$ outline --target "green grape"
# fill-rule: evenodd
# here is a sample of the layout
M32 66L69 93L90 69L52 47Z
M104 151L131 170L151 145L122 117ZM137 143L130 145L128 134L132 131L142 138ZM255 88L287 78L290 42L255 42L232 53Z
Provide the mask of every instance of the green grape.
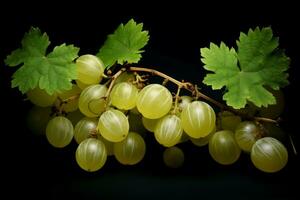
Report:
M200 147L204 146L208 144L210 139L216 131L216 125L214 129L213 130L213 131L210 132L209 135L205 136L206 137L196 138L190 138L191 142L195 145L199 147Z
M79 108L82 113L88 117L96 117L100 115L105 109L105 99L103 99L107 91L107 90L106 86L97 84L96 84L88 87L83 90L79 98Z
M46 129L46 136L50 144L55 147L60 148L67 146L71 141L73 137L74 133L73 126L70 120L64 117L60 116L56 117L55 117L48 122Z
M103 137L109 141L114 142L119 142L125 139L128 134L129 130L129 123L127 117L122 112L117 110L112 109L106 111L100 116L98 125L98 129Z
M46 107L51 106L53 105L57 97L57 95L55 94L49 95L46 91L41 89L37 87L37 88L34 89L27 92L27 96L30 101L35 105L42 107Z
M77 71L77 78L81 83L89 85L94 84L98 84L102 79L103 74L105 67L102 61L97 57L96 56L87 54L88 55L83 55L79 57L76 61Z
M277 125L273 123L270 123L267 122L263 123L263 125L266 136L275 138L276 139L280 141L285 141L285 140L287 136L285 132Z
M127 110L132 109L136 106L136 102L138 95L138 90L133 84L125 82L123 82L114 86L114 87L111 92L110 96L111 100L111 104L119 109L122 109Z
M283 144L274 138L270 137L266 137L258 140L256 142L253 146L251 152L251 159L255 167L262 171L271 173L279 171L287 164L288 158L288 153L286 149Z
M46 128L47 124L51 118L51 108L49 107L43 107L33 106L30 110L27 116L27 125L31 132L32 131L34 134L39 135L44 135L45 133Z
M76 80L76 85L82 90L83 90L87 87L91 85L92 84L85 84L78 80Z
M144 117L151 119L156 119L160 118L165 115L169 112L172 106L172 96L168 89L161 85L157 84L150 84L142 89L139 94L138 97L136 104L139 111Z
M155 129L157 124L161 118L155 119L150 119L143 117L142 118L142 123L143 125L148 131L153 132L154 132Z
M116 78L115 83L116 84L123 82L131 82L135 80L135 75L133 73L127 72L123 72L121 75Z
M144 137L147 131L144 126L142 122L142 116L139 114L135 114L131 112L130 112L128 116L129 126L129 131L135 132L140 134L140 135Z
M76 151L76 160L79 166L83 169L89 172L93 172L98 170L102 168L104 165L107 159L107 153L106 148L103 142L100 140L93 138L89 138L84 140L84 141L80 143Z
M67 113L67 117L72 123L74 127L75 127L75 126L81 119L85 117L86 116L82 114L78 108L77 110L69 113Z
M113 149L114 143L107 140L99 134L97 135L97 139L101 140L105 145L107 154L107 156L111 156L114 155L114 151Z
M72 112L78 109L78 99L80 99L75 97L77 96L79 96L81 92L81 90L77 85L73 84L71 89L70 90L64 91L60 93L58 93L58 97L62 100L66 100L70 98L74 97L76 98L70 100L64 104L63 105L63 110L67 112Z
M257 140L257 139L261 138L261 129L253 122L247 121L243 121L245 122L241 122L237 127L235 133L235 137L236 141L241 149L246 152L250 153L251 149L253 145Z
M183 130L191 137L194 138L198 138L207 136L214 128L215 127L216 119L215 113L211 106L208 104L204 102L200 101L194 101L186 106L183 110L181 114L181 118Z
M217 132L210 138L209 143L209 152L213 159L217 162L221 164L226 165L232 164L237 161L240 155L241 151L241 150L235 140L233 132L225 130L226 131L219 131Z
M241 117L233 114L234 113L232 113L228 111L225 111L221 112L221 117L220 115L221 121L221 126L223 130L229 130L234 132L236 128L241 122Z
M154 135L155 135L155 139L162 145L168 147L174 146L175 145L180 141L182 134L183 130L181 125L181 121L180 118L175 115L168 115L159 120L159 121L155 128Z
M193 98L189 96L181 96L180 99L180 103L179 101L178 107L182 110L190 103L193 101Z
M98 120L95 118L88 118L86 117L82 119L76 124L74 131L74 137L75 141L79 144L84 140L88 138L92 135L98 134L97 133L97 128Z
M165 150L163 154L163 160L166 166L172 168L178 168L182 166L184 162L184 155L183 151L179 148L175 146L171 147L166 149Z
M145 154L146 150L146 145L143 138L138 134L134 132L129 132L129 133L125 140L122 141L114 144L114 154L116 158L121 164L128 165L132 165L136 164L142 160Z
M259 115L263 117L274 119L278 118L282 113L284 109L285 103L284 96L281 90L275 90L269 89L269 90L274 96L276 100L276 104L272 105L270 105L266 107L259 108Z

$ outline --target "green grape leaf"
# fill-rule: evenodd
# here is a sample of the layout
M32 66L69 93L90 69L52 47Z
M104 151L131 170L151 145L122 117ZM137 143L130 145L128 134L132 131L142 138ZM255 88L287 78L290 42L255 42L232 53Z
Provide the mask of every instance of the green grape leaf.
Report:
M12 87L18 87L21 92L24 93L37 87L44 89L47 93L51 94L65 90L71 89L72 85L71 81L75 79L77 75L76 66L73 60L78 57L79 48L77 48L72 45L67 45L63 44L54 48L53 51L46 55L48 46L51 44L46 33L41 33L40 28L32 28L24 36L21 43L22 47L12 52L5 60L6 65L13 67L20 66L20 68L13 74Z
M117 28L113 34L109 35L107 39L97 55L104 63L108 69L116 63L120 64L129 63L137 63L141 58L141 54L144 50L140 50L148 43L149 38L148 31L143 31L143 23L137 24L132 18L128 23L124 25L122 24Z
M201 48L201 60L204 64L204 68L214 73L207 74L203 81L206 85L210 85L215 90L225 87L226 91L223 97L227 104L237 109L245 107L247 101L252 102L259 107L277 103L274 97L266 88L271 88L276 90L288 84L286 69L287 70L290 62L289 58L284 54L283 50L278 49L278 38L274 37L271 28L267 27L262 29L257 28L254 30L250 29L247 35L243 33L240 34L239 41L237 41L238 51L236 52L233 48L229 49L224 43L221 43L220 47L212 43L210 44L210 48Z

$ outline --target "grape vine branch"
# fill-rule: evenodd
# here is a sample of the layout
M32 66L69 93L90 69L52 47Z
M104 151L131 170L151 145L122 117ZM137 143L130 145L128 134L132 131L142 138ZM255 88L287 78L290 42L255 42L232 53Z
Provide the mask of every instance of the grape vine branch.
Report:
M112 78L107 91L107 92L104 98L108 97L114 85L115 81L122 73L126 71L137 72L145 72L164 78L164 79L173 83L179 88L175 97L175 108L176 106L176 98L178 102L179 96L179 92L181 88L185 89L191 92L196 99L201 98L215 105L221 109L222 110L227 110L242 117L246 119L257 121L261 121L274 123L278 124L281 119L280 118L276 119L272 119L263 117L255 117L251 116L246 113L239 112L239 111L219 102L216 100L206 95L198 90L198 86L190 82L180 81L166 74L154 69L141 67L135 67L129 66L131 67L124 67L122 68L109 78Z

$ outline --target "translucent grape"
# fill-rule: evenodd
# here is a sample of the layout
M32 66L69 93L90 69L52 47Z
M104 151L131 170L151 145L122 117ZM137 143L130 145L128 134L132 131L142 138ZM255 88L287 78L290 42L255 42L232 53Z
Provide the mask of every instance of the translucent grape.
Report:
M210 134L204 137L198 138L190 138L191 142L195 145L199 147L200 147L204 146L208 144L210 139L216 131L216 126L211 133L208 133Z
M285 103L284 96L281 90L273 90L269 89L269 90L274 96L276 100L276 104L272 105L270 105L267 107L265 107L259 108L259 115L263 117L274 119L278 118L282 113L284 109Z
M223 111L225 112L222 112L220 117L221 119L221 126L223 130L229 130L234 132L236 128L241 122L241 117L233 114L234 113L232 113L228 111Z
M178 168L182 166L184 162L184 155L183 151L179 148L175 146L165 149L164 153L163 154L163 160L166 166L167 166L171 168Z
M100 116L98 125L98 129L103 137L109 141L114 142L119 142L125 139L128 134L129 130L129 123L127 117L120 111L111 109L106 111Z
M93 134L93 135L97 134L97 130L98 120L95 118L88 118L86 117L82 119L76 124L74 131L74 137L75 141L79 144L84 140L88 138Z
M97 85L92 85L84 89L81 94L79 98L79 108L82 113L88 117L96 117L100 115L105 109L105 101L103 98L105 95L107 91L107 88L103 85L95 84Z
M190 103L193 101L193 98L189 96L181 96L180 99L180 103L179 101L178 107L182 110Z
M47 124L51 118L51 108L49 107L43 107L33 106L29 112L26 119L27 119L27 125L28 127L34 134L39 135L44 135L45 133Z
M161 85L157 84L150 84L142 89L139 94L138 97L136 104L139 111L144 117L151 119L156 119L160 118L165 115L169 112L172 106L172 96L168 89Z
M270 137L266 137L258 140L256 142L253 146L251 152L251 159L256 168L257 168L262 171L271 173L279 171L287 164L288 158L288 153L286 149L283 144L274 138Z
M105 67L102 61L97 57L96 56L87 54L88 55L83 55L79 57L76 61L77 71L77 78L81 83L89 85L94 84L98 84L102 79L102 77Z
M104 165L107 159L107 155L106 148L103 142L100 140L93 138L89 138L80 143L76 151L76 160L79 166L83 169L89 172L93 172L98 170L102 168Z
M257 140L257 139L261 138L261 131L259 127L253 122L247 121L243 121L245 122L241 122L237 127L235 133L235 138L240 148L244 151L249 153L250 152L253 145Z
M70 120L64 117L60 116L56 117L54 117L54 118L50 120L46 128L46 136L50 144L55 147L60 148L67 146L71 141L73 137L74 133L73 126Z
M182 135L183 130L181 125L181 121L180 118L175 115L168 115L159 120L158 124L157 124L154 132L155 138L160 144L164 146L169 147L176 145L180 140Z
M181 116L182 126L184 130L190 137L197 138L204 137L208 135L214 128L215 127L216 119L215 113L211 106L204 102L200 101L194 101L186 106L183 110L181 114Z
M27 92L27 96L30 101L34 104L41 107L47 107L53 105L57 97L57 95L56 94L50 95L44 90L41 89L37 87L37 88L34 89Z
M133 84L125 82L123 82L114 86L113 90L111 92L110 96L112 105L118 108L118 109L122 109L127 110L132 109L136 106L136 102L138 95L138 90Z
M68 98L68 101L61 106L63 106L63 110L67 112L72 112L78 109L78 102L79 96L81 92L81 90L77 85L73 84L71 90L64 91L60 93L58 93L58 97L62 100L67 100ZM72 98L74 99L69 99Z
M148 131L153 132L154 132L156 126L160 119L161 118L155 119L150 119L143 117L142 116L142 121L143 125Z
M218 131L210 138L209 143L209 152L213 159L217 162L221 164L226 165L232 164L238 160L239 156L240 156L241 150L235 140L233 132L229 131Z
M146 150L146 145L142 137L138 134L134 132L129 132L129 133L125 140L122 141L114 144L114 154L117 160L121 163L125 165L132 165L136 164L142 160L145 154Z

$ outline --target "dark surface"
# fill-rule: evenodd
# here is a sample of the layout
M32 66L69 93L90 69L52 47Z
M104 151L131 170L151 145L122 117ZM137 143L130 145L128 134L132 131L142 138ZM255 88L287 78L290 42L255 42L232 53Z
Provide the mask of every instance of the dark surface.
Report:
M104 168L95 173L87 173L78 168L74 156L76 146L74 141L70 146L63 149L52 148L43 137L33 136L26 127L25 122L26 114L30 107L30 103L23 101L23 96L15 89L10 89L10 76L15 70L1 66L0 70L2 116L1 129L1 181L5 187L0 189L9 195L43 199L61 199L74 198L87 199L88 197L110 199L119 197L126 198L158 198L179 199L195 197L197 199L299 199L299 165L297 161L299 157L294 156L288 143L290 159L287 167L278 173L272 174L262 173L254 168L248 156L244 154L236 164L229 166L222 166L215 163L210 157L206 148L196 148L190 143L180 144L186 155L185 165L180 170L171 170L163 166L161 155L163 148L158 145L150 135L146 138L147 144L147 153L145 159L139 164L135 166L122 166L113 158L109 158ZM294 12L294 5L273 7L249 7L249 10L210 6L197 10L187 10L183 7L175 9L169 8L167 12L154 9L150 12L141 10L141 14L135 15L125 8L121 13L115 10L110 13L79 7L86 12L80 12L75 9L56 6L47 10L41 9L16 9L12 6L1 6L2 10L6 10L8 14L1 13L1 65L3 65L3 57L19 46L23 34L33 25L48 33L53 45L57 45L63 42L72 43L81 48L80 54L89 53L95 54L105 39L106 35L112 32L120 22L125 22L133 16L138 22L143 22L151 37L141 62L144 66L159 66L156 68L179 79L184 79L200 84L204 76L199 59L199 48L208 46L210 41L217 43L223 41L230 46L234 45L240 31L246 31L257 26L272 26L275 35L280 36L280 45L292 59L289 79L291 83L284 91L287 103L286 109L283 115L284 121L282 125L285 130L293 135L296 144L299 150L298 118L293 116L298 114L299 108L295 94L299 89L299 68L299 53L297 49L299 45L299 31L295 29L298 12ZM217 96L208 88L202 88L212 96Z

